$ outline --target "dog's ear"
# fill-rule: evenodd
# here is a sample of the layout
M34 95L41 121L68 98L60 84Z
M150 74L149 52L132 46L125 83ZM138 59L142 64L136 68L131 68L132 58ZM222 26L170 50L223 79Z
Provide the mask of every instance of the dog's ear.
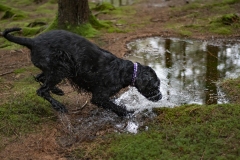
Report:
M153 89L158 88L160 84L160 82L155 72L151 67L147 66L143 66L139 67L138 73L136 79L135 85L137 89L141 92L141 91L145 91Z
M136 78L136 82L135 84L136 88L140 91L145 90L146 87L150 81L151 81L152 77L150 74L149 70L150 66L149 68L146 66L143 66L139 67L138 73Z

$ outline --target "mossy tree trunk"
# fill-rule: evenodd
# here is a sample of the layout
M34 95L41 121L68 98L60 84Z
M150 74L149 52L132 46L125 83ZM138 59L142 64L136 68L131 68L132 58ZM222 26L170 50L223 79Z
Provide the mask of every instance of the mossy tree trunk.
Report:
M88 3L88 0L58 0L58 27L62 28L70 25L71 26L75 26L83 24L88 22L91 13L90 11Z

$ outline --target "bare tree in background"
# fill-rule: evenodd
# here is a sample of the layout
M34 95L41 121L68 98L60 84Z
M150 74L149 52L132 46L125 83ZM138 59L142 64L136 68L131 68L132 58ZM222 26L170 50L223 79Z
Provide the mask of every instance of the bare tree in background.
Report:
M75 26L88 22L91 13L90 11L88 3L88 0L58 0L58 25L60 28L64 27L68 25Z

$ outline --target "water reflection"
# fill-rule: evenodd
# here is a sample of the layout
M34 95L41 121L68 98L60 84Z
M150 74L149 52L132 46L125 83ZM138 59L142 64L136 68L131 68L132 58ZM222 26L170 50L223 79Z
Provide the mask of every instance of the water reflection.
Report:
M107 2L112 4L116 7L122 6L129 5L133 4L134 0L90 0L93 2L100 3Z
M224 95L218 87L216 83L221 79L228 78L234 78L240 76L240 59L239 55L240 51L240 44L227 44L221 43L215 44L204 41L178 39L178 38L165 39L163 38L155 37L153 38L149 38L137 40L128 44L130 55L126 58L135 62L137 61L145 65L149 65L154 69L161 80L162 83L161 88L163 95L163 99L158 103L147 102L143 105L141 101L147 101L136 92L137 91L131 90L124 94L119 98L118 103L122 101L128 104L129 107L133 105L133 108L137 106L145 107L174 106L193 103L202 104L209 104L226 103L227 101L224 97ZM132 104L132 101L123 100L125 96L130 100L133 94L136 98L136 93L141 104Z

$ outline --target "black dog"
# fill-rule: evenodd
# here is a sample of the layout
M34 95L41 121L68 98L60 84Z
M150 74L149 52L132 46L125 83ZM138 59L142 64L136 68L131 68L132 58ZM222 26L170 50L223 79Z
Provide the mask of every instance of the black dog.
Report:
M160 90L159 92L160 81L152 68L136 63L135 64L130 61L121 59L109 52L101 48L82 37L73 33L62 30L55 30L44 33L34 38L30 38L16 37L8 33L15 31L20 31L22 28L13 28L9 29L6 29L2 34L7 40L28 47L31 51L31 60L35 66L42 70L42 73L36 76L36 81L43 83L37 91L37 94L50 102L53 108L58 111L67 112L65 106L50 96L50 91L55 94L60 95L64 94L62 90L55 86L65 78L67 78L73 86L80 90L83 90L92 93L92 97L91 102L96 105L111 110L120 116L125 116L128 112L124 106L119 106L113 103L109 98L112 96L121 90L121 89L130 85L135 86L142 95L152 101L159 101L162 97Z

